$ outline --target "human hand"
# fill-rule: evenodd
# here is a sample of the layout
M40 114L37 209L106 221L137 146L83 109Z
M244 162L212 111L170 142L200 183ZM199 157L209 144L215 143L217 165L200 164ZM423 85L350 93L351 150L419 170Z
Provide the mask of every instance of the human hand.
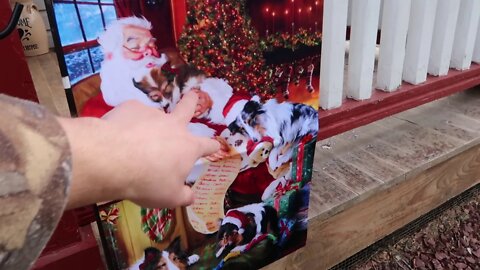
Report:
M208 161L212 162L216 162L225 158L229 156L230 152L230 146L226 140L226 139L223 138L219 136L215 137L215 138L220 144L220 149L216 152L210 155L205 157Z
M101 119L76 119L80 121L88 121L90 127L81 128L72 121L61 121L67 132L73 153L73 170L74 174L72 186L70 207L78 206L101 201L107 201L119 199L128 199L144 207L159 208L170 208L193 203L194 195L190 188L184 184L186 178L197 159L219 151L220 146L217 141L208 138L194 137L186 128L193 115L198 98L196 93L192 92L185 95L171 114L167 114L157 109L152 108L135 101L130 101L122 104L110 112Z

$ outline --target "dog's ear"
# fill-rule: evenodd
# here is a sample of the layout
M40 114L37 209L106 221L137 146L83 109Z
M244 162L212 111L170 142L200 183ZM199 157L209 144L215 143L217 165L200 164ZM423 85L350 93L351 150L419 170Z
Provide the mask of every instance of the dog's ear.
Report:
M236 134L240 131L240 127L239 126L236 122L235 120L234 122L233 122L228 125L228 129L230 130L231 134L231 135L235 135Z
M134 86L135 87L141 91L146 94L149 94L149 91L143 86L141 82L138 82L134 80L136 79L132 78L132 82Z
M258 114L261 114L265 112L262 108L262 104L257 101L253 100L251 100L247 102L243 108L242 115L243 120L251 118Z
M205 76L205 73L194 66L192 65L183 65L185 66L181 66L178 74L176 78L176 82L178 87L182 90L185 86L186 82L191 78L196 77L200 77Z
M172 253L178 254L181 250L181 245L180 236L177 236L169 245L166 250L167 252Z

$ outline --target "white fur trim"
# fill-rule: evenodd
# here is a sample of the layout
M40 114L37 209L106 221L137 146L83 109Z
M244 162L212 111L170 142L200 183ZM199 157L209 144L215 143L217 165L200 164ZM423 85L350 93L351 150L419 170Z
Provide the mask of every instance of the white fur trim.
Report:
M232 217L228 216L224 218L222 222L223 225L229 223L236 225L239 229L239 233L240 233L240 229L243 227L241 221L239 219Z
M206 78L200 86L200 89L205 92L208 93L213 102L213 105L209 113L206 117L213 123L220 124L225 124L225 119L223 115L223 110L228 101L233 95L233 89L225 80L217 78Z
M241 100L237 102L236 102L228 112L225 118L225 123L227 126L234 121L244 108L245 104L249 101L247 100Z

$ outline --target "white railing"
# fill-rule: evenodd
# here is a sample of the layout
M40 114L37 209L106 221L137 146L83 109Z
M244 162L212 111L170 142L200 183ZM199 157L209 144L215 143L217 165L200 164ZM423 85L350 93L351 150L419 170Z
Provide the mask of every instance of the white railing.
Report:
M374 88L389 92L395 91L401 86L403 81L416 85L425 82L428 74L436 76L446 75L450 68L465 70L470 68L472 61L480 64L480 0L324 0L323 33L320 81L321 81L320 102L322 109L330 109L340 107L345 97L360 100L370 99ZM350 25L350 41L345 40L347 25ZM376 44L377 35L379 28L381 32L380 46Z

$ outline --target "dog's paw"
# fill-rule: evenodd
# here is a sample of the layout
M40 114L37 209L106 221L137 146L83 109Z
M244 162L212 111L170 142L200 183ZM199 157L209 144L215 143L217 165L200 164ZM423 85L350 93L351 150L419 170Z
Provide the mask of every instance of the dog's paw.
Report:
M200 256L196 254L192 254L194 255L189 256L187 262L187 263L189 266L194 264L200 260Z

